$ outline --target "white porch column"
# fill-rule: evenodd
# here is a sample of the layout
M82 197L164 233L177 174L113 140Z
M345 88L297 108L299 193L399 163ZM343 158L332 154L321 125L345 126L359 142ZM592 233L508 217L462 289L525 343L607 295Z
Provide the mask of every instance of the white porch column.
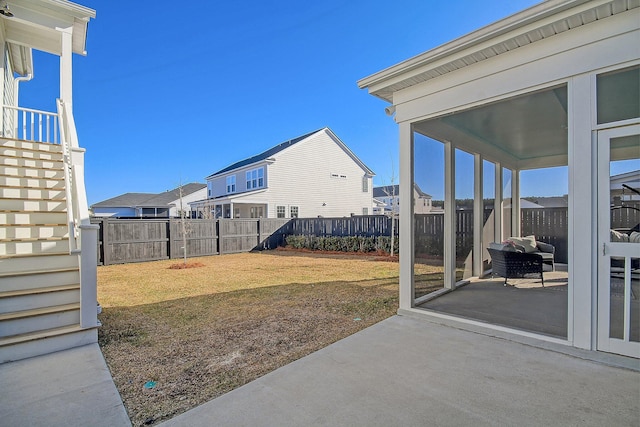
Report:
M512 170L511 177L512 175L511 190L511 204L512 208L511 213L511 236L521 236L521 223L520 200L520 170ZM507 236L503 236L506 238Z
M451 142L448 141L444 143L445 163L445 180L444 223L444 288L452 290L455 286L456 246L456 237L455 233L456 229L455 192L455 148Z
M413 212L414 152L414 138L411 123L402 121L399 125L399 159L401 167L399 173L399 194L400 198L399 227L399 264L400 272L399 295L399 309L408 309L413 307L415 298L414 269L414 223Z
M503 241L502 237L503 231L503 225L502 221L504 201L503 200L503 176L501 163L495 163L495 174L494 219L494 242L498 243Z
M580 348L596 350L597 292L597 258L594 252L597 242L597 233L588 231L597 229L597 207L595 189L597 159L595 153L596 142L591 138L597 138L591 131L592 82L589 74L571 78L568 85L568 161L569 179L568 220L568 270L569 274L568 295L568 340L573 341L573 345Z
M58 28L61 34L60 76L60 96L69 112L72 112L73 93L72 92L72 57L73 53L72 48L72 27L67 28Z
M483 239L484 213L483 198L483 159L481 155L476 153L474 156L474 217L473 222L474 226L473 235L473 276L480 277L483 272L483 267L482 256L484 244Z

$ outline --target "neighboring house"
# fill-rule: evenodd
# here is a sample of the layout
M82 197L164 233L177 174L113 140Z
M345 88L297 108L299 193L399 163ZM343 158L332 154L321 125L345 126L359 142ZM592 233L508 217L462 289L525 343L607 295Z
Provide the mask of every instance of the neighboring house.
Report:
M255 218L336 217L372 214L372 178L374 174L328 127L284 142L250 158L235 163L207 177L208 199L191 203L192 209L199 211L201 216L211 216L217 218Z
M611 177L610 182L610 191L614 199L614 204L633 201L640 201L640 170L619 174Z
M481 207L486 179L490 173L495 203L490 236L485 236L481 209L475 209L473 246L465 262L465 277L482 277L490 263L486 248L490 243L521 234L520 171L563 166L568 167L568 222L551 225L568 228L568 299L561 305L566 333L550 337L538 332L507 327L494 321L483 323L482 327L586 350L611 353L640 358L640 341L638 337L637 264L640 242L611 240L612 204L620 191L618 177L610 178L611 166L640 160L640 5L637 1L600 0L548 0L360 80L357 85L390 104L384 109L393 116L399 128L399 182L414 183L414 167L424 160L414 150L416 137L427 136L433 144L443 144L445 194L443 248L443 290L416 298L413 256L400 257L399 313L417 316L447 318L459 324L475 322L452 313L435 313L421 308L425 301L449 296L466 288L457 286L456 238L458 230L454 208L458 149L474 155L474 204ZM412 254L416 243L410 185L400 185L400 253ZM509 210L501 206L504 199L518 201Z
M161 193L156 194L152 193L126 193L115 197L92 205L91 208L94 217L111 217L115 218L132 217L140 218L173 217L180 217L180 209L184 210L186 218L192 218L191 209L189 203L206 197L207 191L207 185L200 183L189 183L175 189ZM180 193L182 189L182 202Z
M73 113L72 78L73 54L86 55L86 41L89 22L95 15L95 11L69 1L51 0L10 0L2 3L0 11L0 93L1 104L0 125L0 363L41 355L97 342L97 227L90 223L84 180L84 149L79 144ZM59 65L53 73L60 83L58 99L44 99L42 104L58 105L56 112L47 112L19 104L18 88L39 74L34 72L34 65L46 52L48 57L59 57ZM40 71L43 75L52 70L46 66ZM57 92L57 88L48 88L44 93Z
M373 192L374 200L381 202L382 206L374 206L374 213L399 212L400 204L399 185L389 185L387 186L374 187ZM414 184L413 198L414 200L414 214L422 214L432 212L432 196L423 192L417 184Z

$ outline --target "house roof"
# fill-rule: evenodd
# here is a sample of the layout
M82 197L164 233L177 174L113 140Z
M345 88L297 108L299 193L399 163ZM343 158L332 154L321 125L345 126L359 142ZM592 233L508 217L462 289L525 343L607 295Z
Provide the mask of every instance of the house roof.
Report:
M236 162L208 176L207 179L209 179L227 172L245 167L268 159L280 152L314 135L324 131L328 132L331 137L341 146L358 165L364 169L366 173L372 176L375 175L373 171L366 166L335 134L332 130L326 127L281 143L261 153L243 160Z
M104 201L91 205L92 208L125 207L165 207L170 203L180 198L180 186L175 189L160 193L126 193ZM193 193L201 189L206 187L206 184L198 183L190 183L182 186L183 197Z
M385 69L358 81L358 87L368 89L369 93L393 104L393 93L497 56L567 31L638 7L637 2L612 2L608 0L549 0L538 4L466 35Z
M399 196L399 185L392 185L394 186L388 185L390 186L381 186L373 188L373 197L389 197L390 195L394 195ZM414 183L414 189L420 197L432 198L432 196L426 193L424 193L418 185Z
M234 163L208 176L207 179L218 175L223 174L229 171L241 168L267 159L281 151L297 143L322 130L323 129L317 130L298 137L281 143L261 153L240 161Z

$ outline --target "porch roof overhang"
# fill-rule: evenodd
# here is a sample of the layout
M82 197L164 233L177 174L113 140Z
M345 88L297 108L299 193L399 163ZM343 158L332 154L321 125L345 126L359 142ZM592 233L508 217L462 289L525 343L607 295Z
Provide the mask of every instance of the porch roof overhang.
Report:
M370 94L398 106L397 122L404 121L405 117L401 112L411 90L426 92L424 88L434 84L434 93L448 87L440 81L466 69L490 67L506 54L606 18L640 7L640 2L636 0L548 0L469 34L388 68L358 81L358 87L368 89ZM493 103L478 99L476 106L431 119L412 123L415 131L439 141L455 141L456 146L471 152L482 153L486 158L499 162L510 169L529 169L567 165L568 154L567 93L566 86L557 86Z
M32 73L31 58L31 48L60 56L62 51L62 40L61 29L72 29L72 52L78 54L85 55L88 24L91 18L95 18L96 14L95 10L64 0L8 0L7 3L14 17L2 17L2 23L5 39L8 44L14 71L22 75Z

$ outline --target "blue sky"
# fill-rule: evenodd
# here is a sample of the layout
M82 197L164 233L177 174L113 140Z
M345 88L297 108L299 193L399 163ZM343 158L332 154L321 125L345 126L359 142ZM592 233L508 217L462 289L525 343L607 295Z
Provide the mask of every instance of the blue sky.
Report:
M90 204L127 192L162 192L187 182L203 182L206 176L230 164L255 154L281 142L328 125L376 174L374 185L389 184L393 173L398 174L398 130L394 121L383 113L386 103L357 88L357 80L538 3L530 0L442 1L325 1L321 2L271 1L217 2L134 1L118 4L95 0L83 0L78 3L97 10L97 17L89 26L86 57L74 57L74 111L81 145L86 149L86 185ZM58 93L58 58L45 54L35 54L35 79L21 85L20 105L53 111Z

